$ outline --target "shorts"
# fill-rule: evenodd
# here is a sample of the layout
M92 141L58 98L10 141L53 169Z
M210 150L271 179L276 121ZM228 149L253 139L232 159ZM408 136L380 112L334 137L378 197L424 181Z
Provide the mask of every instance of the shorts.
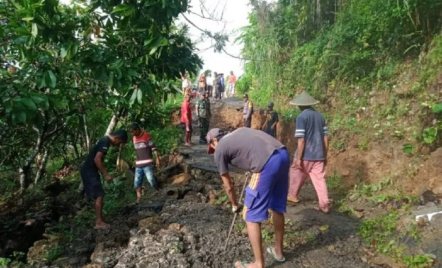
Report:
M134 186L135 190L142 187L144 175L145 175L151 187L156 188L157 188L157 182L154 173L154 167L152 164L151 166L141 167L137 167L135 171Z
M246 222L262 222L268 219L268 208L279 213L285 213L287 201L289 181L289 173L290 161L288 152L286 148L281 148L273 153L265 165L260 173L254 173L249 184L245 190L245 199L244 204L243 217Z
M84 170L82 168L80 172L85 192L88 198L91 199L95 200L99 197L104 196L104 191L101 182L100 175L98 171L88 170Z
M193 128L192 123L185 123L185 131L188 132L192 132L193 130Z

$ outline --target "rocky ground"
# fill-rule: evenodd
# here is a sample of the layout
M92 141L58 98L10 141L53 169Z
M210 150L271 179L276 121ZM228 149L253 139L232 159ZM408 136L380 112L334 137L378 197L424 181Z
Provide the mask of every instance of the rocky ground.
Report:
M222 191L221 181L214 165L212 156L206 154L206 145L198 145L198 135L192 138L196 146L180 148L180 154L185 157L176 163L174 168L160 174L161 188L158 192L147 191L142 204L137 206L133 205L121 208L117 216L111 219L112 230L108 231L81 230L81 234L72 230L74 238L71 244L64 249L65 254L48 265L47 262L34 262L31 267L89 267L148 268L175 267L179 268L220 267L232 267L236 261L252 261L253 257L246 233L245 224L239 216L236 221L235 227L226 250L224 246L233 216L226 198ZM374 267L406 267L393 259L377 253L373 244L369 245L358 234L363 220L383 215L392 208L399 210L402 205L390 202L376 203L363 199L353 202L354 213L340 213L337 206L330 214L324 214L316 210L316 194L311 184L307 183L303 188L299 204L289 204L286 219L285 254L287 261L282 264L275 263L270 256L266 254L267 267L355 268ZM421 241L411 239L404 242L417 254L430 253L436 260L433 267L442 267L436 259L441 259L442 215L437 215L430 221L426 218L420 223L415 220L416 215L442 210L435 202L439 199L428 200L424 206L413 205L411 215L402 215L400 221L407 225L412 224L421 230ZM213 102L214 117L210 127L237 127L229 122L219 121L219 115L227 105L232 113L241 108L241 102L233 99L220 102ZM263 224L263 239L266 247L274 240L270 221ZM234 169L233 175L238 195L245 180L243 171ZM39 250L47 240L36 241L27 258L41 254ZM336 200L342 197L342 192L331 189L331 196ZM44 236L49 239L50 229ZM62 216L58 221L63 222Z

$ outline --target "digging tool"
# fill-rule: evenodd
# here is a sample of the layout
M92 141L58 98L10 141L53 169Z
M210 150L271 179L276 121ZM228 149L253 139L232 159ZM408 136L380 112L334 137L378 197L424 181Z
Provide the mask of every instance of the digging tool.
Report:
M237 211L234 215L229 231L224 248L224 252L226 250L228 245L229 239L235 223L236 218L238 214L238 212ZM246 172L246 176L242 190L240 196L239 201L240 203L243 196L248 180L251 175L251 173L250 172Z

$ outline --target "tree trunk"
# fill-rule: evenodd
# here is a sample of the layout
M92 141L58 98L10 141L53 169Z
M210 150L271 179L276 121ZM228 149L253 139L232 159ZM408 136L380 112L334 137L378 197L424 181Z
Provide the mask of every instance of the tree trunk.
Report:
M88 131L87 122L87 118L85 113L83 113L82 117L83 123L83 127L86 143L86 147L89 152L90 149L90 139Z
M45 148L43 154L43 155L40 166L39 166L34 180L34 184L37 185L38 181L42 178L43 174L44 174L47 163L48 157L48 149Z
M34 160L41 149L43 140L43 132L36 128L33 129L36 130L38 134L37 142L35 147L31 154L28 157L25 162L23 166L19 168L19 172L20 190L22 192L26 189L30 182L31 178L31 165Z
M113 114L112 118L110 122L106 131L105 135L109 135L114 131L117 124L119 120L119 114Z

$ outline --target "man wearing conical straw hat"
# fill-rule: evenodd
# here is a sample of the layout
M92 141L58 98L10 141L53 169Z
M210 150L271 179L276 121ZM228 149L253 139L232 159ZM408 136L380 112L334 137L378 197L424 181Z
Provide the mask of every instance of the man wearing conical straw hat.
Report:
M327 160L327 155L329 144L329 132L324 119L323 115L316 111L312 106L320 103L305 91L294 98L289 104L298 106L302 112L296 117L296 127L295 138L297 138L298 145L293 162L290 168L290 183L288 199L291 202L297 203L300 190L308 175L311 179L319 200L319 210L328 214L330 207L330 201L328 197L328 193L325 176L325 168Z

